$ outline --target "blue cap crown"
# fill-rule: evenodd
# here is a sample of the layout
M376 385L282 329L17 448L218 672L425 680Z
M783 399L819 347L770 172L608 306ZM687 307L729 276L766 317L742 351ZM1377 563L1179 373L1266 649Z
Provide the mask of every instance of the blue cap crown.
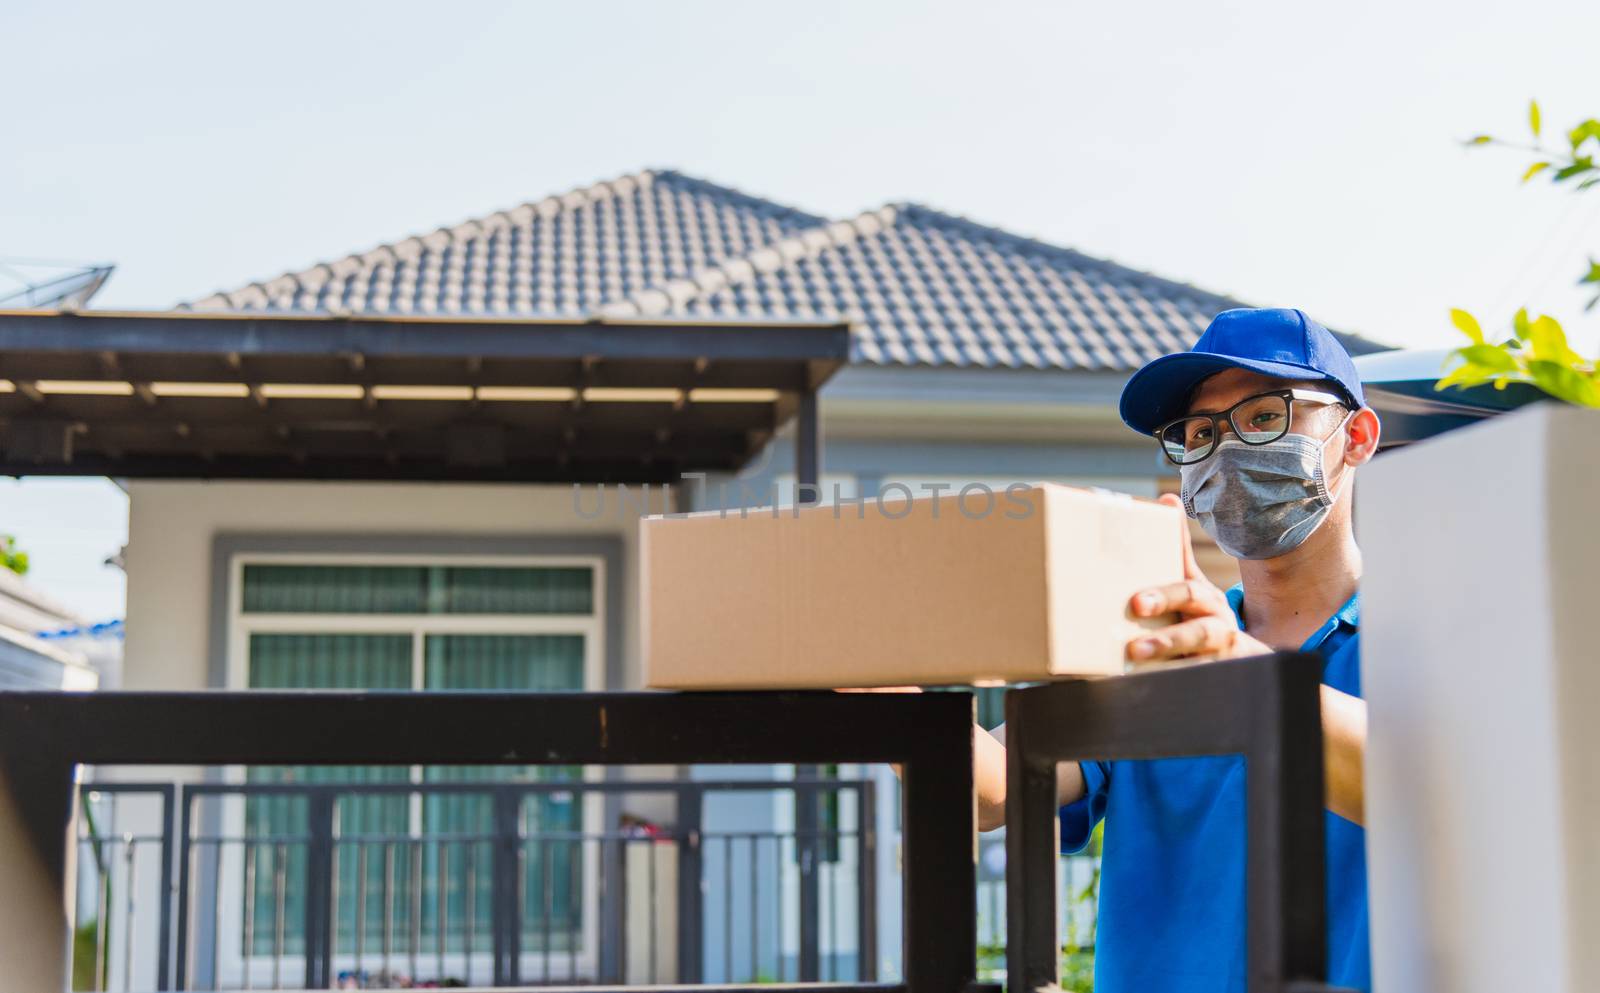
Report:
M1285 379L1322 381L1337 388L1355 407L1365 406L1360 380L1350 355L1332 332L1297 309L1237 309L1218 313L1190 351L1163 356L1147 364L1131 377L1120 398L1121 419L1136 431L1149 434L1168 421L1183 416L1190 392L1205 378L1227 369L1238 368Z

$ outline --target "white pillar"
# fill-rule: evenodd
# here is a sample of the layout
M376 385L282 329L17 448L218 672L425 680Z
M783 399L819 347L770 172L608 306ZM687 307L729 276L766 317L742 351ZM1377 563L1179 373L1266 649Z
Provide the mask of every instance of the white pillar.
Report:
M1374 988L1409 993L1485 993L1518 990L1564 993L1593 990L1600 968L1600 750L1600 413L1542 404L1385 455L1363 472L1358 488L1358 533L1363 550L1363 688L1371 710L1366 785Z

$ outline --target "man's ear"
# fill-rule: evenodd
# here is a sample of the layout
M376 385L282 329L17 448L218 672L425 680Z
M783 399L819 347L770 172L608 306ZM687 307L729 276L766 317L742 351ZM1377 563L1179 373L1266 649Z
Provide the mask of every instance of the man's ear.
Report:
M1344 457L1344 463L1353 467L1364 465L1377 453L1381 431L1381 423L1376 413L1371 408L1363 407L1353 414L1346 429L1347 436Z

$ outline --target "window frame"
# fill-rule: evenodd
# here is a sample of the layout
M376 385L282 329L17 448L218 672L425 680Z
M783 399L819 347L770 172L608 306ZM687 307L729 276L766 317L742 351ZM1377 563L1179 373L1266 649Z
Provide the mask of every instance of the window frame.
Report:
M249 690L249 636L258 633L335 634L408 634L411 639L412 692L426 689L426 638L430 635L467 634L506 635L581 635L584 639L583 692L607 688L607 560L603 554L528 554L265 551L238 550L228 554L227 564L224 687L231 690ZM586 614L510 614L266 613L244 611L244 567L261 564L309 566L392 566L530 568L579 566L591 569L591 611ZM219 943L217 982L242 982L247 958L254 976L260 976L272 957L248 955L242 945L242 874L228 871L219 882L213 941ZM598 965L599 913L599 858L585 846L581 870L583 907L577 968L591 976ZM227 804L222 811L223 835L240 836L244 826L244 804ZM584 798L581 815L584 824L604 823L604 796L592 791ZM544 952L526 949L521 955L523 974L542 974ZM408 835L421 834L422 796L411 796ZM221 771L224 782L244 783L248 776L244 766L228 766ZM472 953L474 977L488 972L492 965L490 953ZM279 961L291 976L304 969L303 955L286 955ZM603 780L604 769L584 768L584 781ZM552 954L551 965L565 967L570 957L564 952ZM422 766L410 766L410 781L422 783ZM348 949L336 949L336 965L351 954Z

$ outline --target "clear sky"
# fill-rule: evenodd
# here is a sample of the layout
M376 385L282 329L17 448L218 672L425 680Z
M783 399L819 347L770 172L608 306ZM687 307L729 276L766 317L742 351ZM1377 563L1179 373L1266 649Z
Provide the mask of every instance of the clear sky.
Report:
M1524 159L1513 152L1462 149L1460 140L1482 130L1522 137L1528 98L1540 97L1549 131L1600 113L1594 42L1600 35L1600 3L1444 3L811 3L677 2L81 4L34 1L0 7L0 255L113 261L119 267L96 306L162 307L647 166L668 166L820 213L842 216L898 199L917 201L1264 305L1301 306L1331 325L1406 346L1453 345L1447 308L1462 305L1498 327L1524 302L1562 318L1585 350L1600 340L1600 311L1585 319L1573 283L1586 251L1600 252L1600 194L1580 200L1542 184L1518 187ZM120 495L106 484L0 485L0 533L17 530L39 562L41 584L102 614L112 606L98 563L114 548L83 548L60 493L81 494L96 521L126 514ZM77 563L57 579L58 555Z

